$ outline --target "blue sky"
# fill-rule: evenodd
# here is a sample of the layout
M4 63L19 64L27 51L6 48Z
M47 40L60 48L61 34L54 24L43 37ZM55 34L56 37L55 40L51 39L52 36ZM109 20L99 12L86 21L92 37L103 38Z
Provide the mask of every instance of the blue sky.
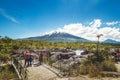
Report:
M56 31L66 32L89 39L93 39L94 40L95 36L92 36L92 34L97 34L101 33L105 34L105 36L103 38L104 40L108 38L112 38L112 39L120 41L120 37L116 37L119 36L120 36L120 11L120 0L0 0L0 35L3 36L8 36L14 39L19 38L21 38L33 36L38 36L42 35L46 33L50 33ZM93 29L93 27L94 27L96 31L91 31L89 29L87 33L87 30L88 28ZM106 33L104 29L108 28L107 29L109 28L110 31ZM68 28L71 28L71 30L68 30ZM78 32L73 30L79 30ZM91 35L87 35L90 33L91 33ZM107 36L106 34L110 33ZM67 29L65 28L67 25ZM81 32L83 33L79 33L79 31ZM112 35L115 34L115 36ZM72 29L71 27L72 24ZM77 25L77 29L76 27Z

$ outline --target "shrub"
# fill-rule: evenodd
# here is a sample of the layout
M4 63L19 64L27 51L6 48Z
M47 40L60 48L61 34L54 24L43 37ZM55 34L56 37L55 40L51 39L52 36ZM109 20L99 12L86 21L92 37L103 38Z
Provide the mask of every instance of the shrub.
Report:
M12 71L13 67L10 65L4 65L6 66L1 66L2 69L0 71L0 80L9 80L15 78L16 78L16 74L15 73L13 69Z
M114 63L115 62L113 62L109 60L105 60L102 64L103 68L103 71L117 71L117 69Z
M0 61L4 62L8 61L11 57L10 58L10 54L2 53L0 53Z
M80 74L87 75L88 73L89 77L96 77L100 76L100 72L102 71L102 66L101 65L97 63L95 64L90 63L86 65L82 65L80 68Z
M89 68L88 66L89 72L89 77L98 77L99 76L101 71L102 71L102 66L99 64L90 64Z
M0 80L8 80L14 78L16 76L11 72L7 71L3 71L2 73L1 71Z
M88 66L84 65L80 66L80 74L86 75L87 73L88 75Z

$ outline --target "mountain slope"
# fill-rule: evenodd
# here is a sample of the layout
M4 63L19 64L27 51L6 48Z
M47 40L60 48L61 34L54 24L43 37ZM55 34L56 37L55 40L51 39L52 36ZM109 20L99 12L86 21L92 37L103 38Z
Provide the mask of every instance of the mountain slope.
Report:
M91 42L89 40L79 37L66 33L58 32L53 32L55 33L44 35L45 36L31 37L23 39L25 40L42 40L50 42Z
M108 39L103 42L105 43L115 43L115 44L119 43L120 45L120 42L110 39Z

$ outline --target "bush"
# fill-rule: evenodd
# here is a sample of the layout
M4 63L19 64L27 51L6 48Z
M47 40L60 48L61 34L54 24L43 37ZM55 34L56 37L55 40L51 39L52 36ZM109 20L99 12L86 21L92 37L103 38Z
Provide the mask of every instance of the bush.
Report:
M83 64L80 68L80 74L81 74L85 75L88 74L88 66L84 65Z
M103 68L103 71L115 71L116 73L117 69L115 65L114 62L113 62L109 60L105 60L102 64Z
M3 71L5 72L1 72L0 79L1 80L9 80L15 77L16 76L12 73L8 71Z
M91 77L96 77L105 76L103 75L109 76L109 74L105 75L107 74L101 74L101 72L105 71L116 72L117 70L117 69L113 61L112 62L112 58L108 57L106 53L104 52L100 52L102 53L97 54L99 53L96 53L92 56L89 57L81 63L84 65L80 67L80 73L83 74L88 74L90 78Z
M14 71L12 66L10 65L4 65L6 66L1 66L2 69L0 71L0 80L9 80L15 78L16 78L17 75L15 73L15 71Z
M0 53L0 61L5 62L9 60L10 60L11 56L10 58L10 54L2 53Z
M93 63L95 64L91 63L87 63L89 64L83 65L80 67L80 74L87 75L88 73L89 77L96 77L100 76L100 72L102 71L102 65L101 67L100 63Z
M99 76L101 71L102 71L102 66L98 64L90 64L89 69L88 67L89 71L89 77L98 77Z

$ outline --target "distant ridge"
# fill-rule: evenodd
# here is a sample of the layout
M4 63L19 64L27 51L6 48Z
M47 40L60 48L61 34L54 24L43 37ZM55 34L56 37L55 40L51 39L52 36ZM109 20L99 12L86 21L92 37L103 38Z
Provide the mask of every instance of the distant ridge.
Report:
M117 41L110 39L108 39L103 42L105 43L109 43L120 44L120 42L118 41Z
M91 42L91 41L77 36L75 36L71 34L63 32L52 32L54 33L44 35L42 36L32 37L20 39L23 40L41 40L49 42Z

